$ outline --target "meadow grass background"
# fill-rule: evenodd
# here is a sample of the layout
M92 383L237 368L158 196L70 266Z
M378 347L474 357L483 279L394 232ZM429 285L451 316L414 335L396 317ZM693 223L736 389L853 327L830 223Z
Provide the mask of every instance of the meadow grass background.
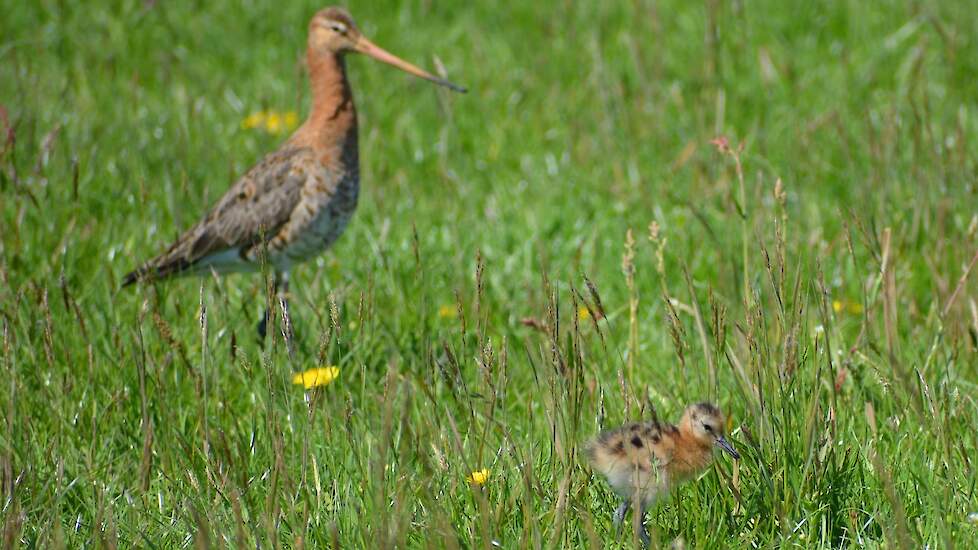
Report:
M666 498L647 520L657 545L683 541L689 547L968 547L978 543L976 476L978 276L970 270L977 248L978 14L968 1L862 2L721 1L366 3L349 6L365 34L392 51L470 88L457 96L359 56L347 63L360 113L363 193L355 220L332 251L293 273L294 358L277 332L263 349L253 331L266 297L261 275L197 280L119 290L120 276L171 240L284 135L241 125L255 111L306 112L308 95L302 55L307 21L320 6L309 2L79 2L5 1L0 19L0 380L3 547L405 547L486 548L631 546L610 527L614 497L582 461L582 442L601 428L652 414L675 420L689 400L714 399L728 412L739 464L724 456L706 474ZM321 365L338 365L339 379L309 393L291 383L291 373ZM471 487L464 478L482 467L491 471L485 487ZM710 143L722 134L734 149L725 154Z

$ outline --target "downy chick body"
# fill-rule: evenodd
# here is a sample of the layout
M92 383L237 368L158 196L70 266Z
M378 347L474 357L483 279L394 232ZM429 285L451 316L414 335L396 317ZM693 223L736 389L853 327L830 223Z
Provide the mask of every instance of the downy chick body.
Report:
M615 523L619 526L632 503L641 506L641 518L658 496L705 470L712 461L714 448L719 447L737 459L741 456L724 437L724 416L718 408L709 402L688 405L678 425L652 421L630 424L600 433L585 446L585 454L593 470L605 477L615 492L623 499L615 515ZM649 543L643 526L639 533L643 541Z

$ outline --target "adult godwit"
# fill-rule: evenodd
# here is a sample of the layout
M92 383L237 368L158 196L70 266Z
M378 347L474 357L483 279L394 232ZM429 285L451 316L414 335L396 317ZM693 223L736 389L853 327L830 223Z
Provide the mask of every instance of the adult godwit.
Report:
M639 515L636 530L647 547L650 541L642 523L647 510L657 497L680 483L694 477L711 463L714 447L719 447L737 459L741 456L724 437L724 417L718 408L708 402L688 406L678 426L662 424L655 420L643 423L635 423L603 432L585 446L585 454L593 469L605 477L622 501L614 516L615 525L620 527L628 510L633 503L638 505Z
M315 257L327 249L342 233L356 207L359 191L358 129L355 107L345 68L345 53L362 53L414 75L459 92L465 89L433 75L395 56L374 44L360 33L348 12L338 6L320 10L310 21L306 56L312 94L312 106L308 118L278 150L268 155L236 182L200 221L184 233L163 253L124 276L123 287L139 281L154 281L185 274L227 273L258 270L264 260L273 268L275 293L283 308L287 307L288 276L291 266ZM263 338L270 313L267 308L258 326L259 336Z

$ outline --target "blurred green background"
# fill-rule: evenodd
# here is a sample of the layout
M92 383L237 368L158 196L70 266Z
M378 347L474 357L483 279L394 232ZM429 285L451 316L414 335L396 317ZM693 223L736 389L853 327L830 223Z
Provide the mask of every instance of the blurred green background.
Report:
M29 547L256 546L565 547L631 545L609 525L614 497L581 459L580 444L600 429L652 413L676 420L687 402L712 398L726 410L741 463L722 457L708 473L666 498L647 520L657 543L705 547L769 546L966 547L977 538L975 478L978 311L970 266L978 246L976 196L978 117L978 16L971 2L682 2L374 3L348 6L366 37L400 56L469 88L458 96L360 56L347 62L360 117L362 199L352 224L331 252L293 272L294 359L277 336L262 349L253 330L265 300L262 276L244 275L119 290L119 278L201 216L235 179L288 136L285 130L306 113L305 26L320 5L303 2L37 2L4 2L0 24L0 317L3 339L0 448L4 542ZM333 384L308 392L290 382L292 373L323 365L341 368ZM464 479L484 467L491 475L480 489ZM729 139L735 156L710 144L719 135Z

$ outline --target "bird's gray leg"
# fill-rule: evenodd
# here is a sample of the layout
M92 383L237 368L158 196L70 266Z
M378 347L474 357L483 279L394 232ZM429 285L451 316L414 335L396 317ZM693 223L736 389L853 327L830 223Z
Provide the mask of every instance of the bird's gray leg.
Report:
M639 537L643 544L645 548L649 548L651 543L650 537L646 527L644 521L648 507L645 503L643 503L639 520L639 524L638 528L639 532Z
M632 503L631 499L625 497L614 513L614 525L620 534L622 526L631 507ZM651 541L644 524L644 519L648 506L643 503L638 520L639 522L636 528L639 537L645 548L650 547Z
M275 284L276 292L276 297L286 315L288 312L288 300L289 278L289 273L286 271L282 271L277 274L276 285Z
M623 499L621 503L616 510L613 517L613 521L614 525L619 532L625 519L627 513L631 505L630 499L625 498L627 499Z
M286 297L288 289L288 273L276 270L274 274L273 287L276 301L278 301L282 304L283 310L287 312L287 301ZM267 334L267 327L274 305L266 306L264 313L257 326L258 337L263 342Z
M277 299L281 308L283 313L284 331L285 341L289 355L294 360L295 356L294 341L294 334L292 320L289 309L288 297L289 287L289 275L288 271L281 271L279 277L279 283L277 286Z
M639 537L642 543L645 548L649 548L651 543L650 537L643 523L643 524L639 531Z
M270 308L266 307L257 325L257 332L260 342L264 342L266 336L267 328L267 324L271 313Z

